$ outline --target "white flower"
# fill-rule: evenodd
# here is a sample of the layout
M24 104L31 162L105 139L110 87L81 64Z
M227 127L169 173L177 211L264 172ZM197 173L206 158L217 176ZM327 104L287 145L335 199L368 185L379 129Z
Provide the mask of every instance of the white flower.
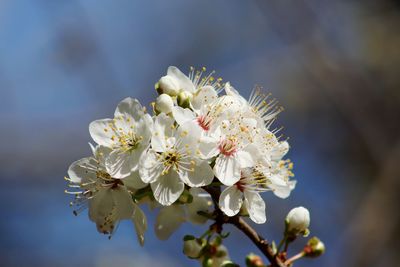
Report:
M223 121L221 124L221 132L220 136L217 140L213 139L208 139L209 143L205 144L202 152L209 157L217 156L213 170L216 177L225 185L230 186L238 182L241 176L240 171L241 169L254 166L260 155L257 144L253 143L253 136L254 122L253 120L240 117L236 119L232 119L229 121ZM209 148L208 153L204 152L205 148ZM207 143L206 142L203 138L203 143Z
M310 223L310 215L309 211L305 208L300 206L300 207L293 208L288 214L286 218L287 227L287 231L290 233L297 235L298 234L307 234L309 225Z
M256 223L260 224L266 222L265 203L259 193L262 192L267 191L266 182L264 175L251 168L242 169L240 180L235 184L226 188L220 195L219 202L220 209L228 216L234 216L239 213L240 209L244 203L248 211L250 218Z
M167 94L171 96L177 96L180 92L184 92L192 94L196 93L196 91L202 88L209 86L214 88L218 92L222 90L221 78L216 79L212 76L215 72L212 72L204 77L203 75L206 70L204 67L201 71L197 71L192 67L188 77L182 73L178 68L174 66L170 66L167 71L167 75L162 77L157 84L157 88L163 93Z
M295 187L296 181L290 179L294 174L292 173L293 165L289 160L282 160L290 148L287 141L279 141L275 134L264 128L261 129L256 137L257 141L256 142L260 148L261 155L260 159L254 167L260 173L264 174L267 187L272 190L275 195L281 198L287 198Z
M289 160L282 160L277 163L273 163L272 168L264 169L266 174L268 177L268 186L273 192L277 196L284 199L288 197L293 189L295 188L296 184L296 180L290 180L290 177L294 176L292 171L293 167L293 163Z
M152 120L150 115L146 114L137 99L125 98L118 106L115 112L114 119L108 119L96 120L89 125L89 130L93 140L98 144L110 148L112 151L106 159L105 165L108 173L115 178L123 178L128 176L133 172L138 170L139 160L142 156L144 151L149 147L149 143L151 136Z
M269 126L273 122L276 117L283 109L277 106L277 102L275 99L269 100L270 94L264 94L259 87L254 88L248 101L239 94L229 83L225 83L225 91L228 96L236 97L234 98L240 103L243 110L244 115L247 117L256 119L260 125L265 125Z
M163 112L167 114L171 112L174 105L172 98L168 95L166 94L162 94L158 96L155 103L155 109L160 112Z
M87 157L72 163L68 171L69 178L65 178L70 182L69 187L78 190L73 192L65 191L75 195L75 199L71 204L76 206L75 214L79 213L88 207L89 209L89 218L96 223L98 231L111 236L114 232L119 221L125 219L131 219L135 226L139 242L143 246L144 238L144 233L147 227L146 217L138 205L133 202L131 192L144 186L143 185L136 173L122 180L113 178L107 171L104 165L105 158L111 151L108 147L99 146L94 149L94 157Z
M156 117L151 142L151 148L141 160L141 164L139 172L143 181L150 184L155 198L159 203L166 206L170 205L176 201L184 190L184 184L193 187L199 187L210 184L213 178L213 172L207 161L201 160L198 156L197 150L199 133L192 128L185 125L175 128L173 119L162 113Z

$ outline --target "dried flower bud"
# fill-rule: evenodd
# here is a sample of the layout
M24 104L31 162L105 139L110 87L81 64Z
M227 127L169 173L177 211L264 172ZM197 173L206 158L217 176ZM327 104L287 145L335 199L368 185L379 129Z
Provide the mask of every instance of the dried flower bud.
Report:
M155 109L160 112L163 112L167 114L171 112L173 107L173 101L171 97L169 95L165 94L162 94L157 97L155 105Z
M292 209L288 214L286 218L287 229L286 230L288 235L296 236L300 234L307 236L309 232L308 229L310 222L310 216L309 212L306 208L302 207L298 207L293 209Z
M179 82L173 77L169 75L165 75L167 76L163 76L156 85L156 90L161 94L165 93L171 96L176 96L178 93L180 89L179 86Z
M317 257L324 253L325 251L325 246L323 242L318 238L317 237L313 237L308 241L306 246L304 248L304 256L307 257Z

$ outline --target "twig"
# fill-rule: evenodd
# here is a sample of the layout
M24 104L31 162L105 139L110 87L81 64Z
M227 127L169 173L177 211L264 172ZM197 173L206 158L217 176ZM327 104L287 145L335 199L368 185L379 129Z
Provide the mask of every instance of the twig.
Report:
M231 224L235 226L239 230L242 232L255 244L271 263L271 267L287 267L280 259L275 256L273 251L267 240L257 233L258 232L248 224L238 215L231 217L226 216L219 208L218 203L219 198L220 194L220 187L212 186L207 186L202 188L208 192L213 200L215 208L215 223L211 227L218 232L222 231L223 224Z

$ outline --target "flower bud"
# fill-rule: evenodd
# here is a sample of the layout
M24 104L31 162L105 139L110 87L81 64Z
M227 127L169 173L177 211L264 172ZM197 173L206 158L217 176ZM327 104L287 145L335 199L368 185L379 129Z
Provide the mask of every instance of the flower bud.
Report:
M288 214L286 218L286 223L287 227L286 230L287 234L296 236L300 234L304 235L305 237L309 233L308 229L310 222L310 216L309 212L306 208L302 207L298 207L293 209L288 213Z
M162 93L172 96L176 96L180 90L178 81L173 77L168 75L164 76L163 76L156 85L156 89L159 94L164 94Z
M324 253L325 251L325 246L323 242L318 238L317 237L313 237L308 241L306 246L304 248L304 256L307 257L317 257Z
M255 254L251 253L246 258L246 266L251 267L261 267L265 266L261 257Z
M162 94L157 97L155 105L155 109L160 112L163 112L167 114L171 112L173 107L173 101L171 97L169 95L165 94Z
M189 108L190 106L190 102L192 99L193 95L190 93L185 91L181 91L178 95L177 100L178 105L184 108Z
M190 239L192 240L188 240L184 241L183 252L185 255L191 258L195 258L199 257L200 252L202 248L201 244L195 239Z

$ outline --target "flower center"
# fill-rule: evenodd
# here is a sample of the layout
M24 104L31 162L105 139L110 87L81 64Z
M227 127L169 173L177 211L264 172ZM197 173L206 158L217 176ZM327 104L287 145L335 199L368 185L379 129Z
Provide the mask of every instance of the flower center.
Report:
M181 154L176 151L169 151L164 153L163 154L163 161L164 169L163 173L165 174L168 173L168 172L171 167L178 171L179 167L179 163L182 156Z
M100 170L96 172L96 174L97 178L102 181L101 186L105 187L109 187L113 189L117 187L119 186L117 185L123 185L123 184L122 180L113 178L107 172Z
M211 123L211 119L210 119L206 116L199 116L198 118L197 116L197 120L196 118L198 124L203 130L208 131L210 128Z
M236 139L232 137L228 137L230 138L225 139L220 142L219 147L220 153L226 156L230 156L236 153L237 149Z
M137 136L132 132L127 133L129 134L124 134L119 136L119 140L120 146L124 152L129 152L136 149L140 144L143 138L142 136Z

